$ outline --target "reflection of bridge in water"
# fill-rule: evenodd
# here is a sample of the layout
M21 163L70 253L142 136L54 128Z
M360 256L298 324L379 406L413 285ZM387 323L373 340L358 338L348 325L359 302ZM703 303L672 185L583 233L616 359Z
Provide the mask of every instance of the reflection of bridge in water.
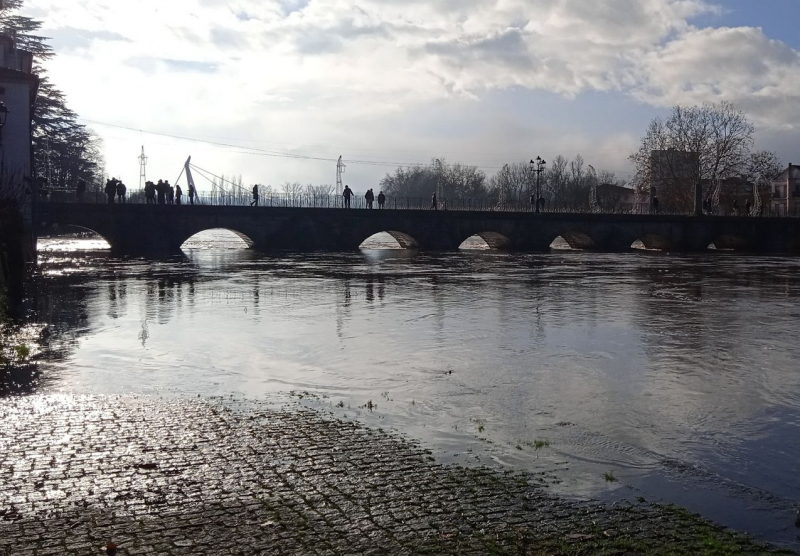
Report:
M316 251L346 251L358 249L364 240L380 232L387 232L403 247L436 250L455 250L468 238L479 235L491 248L527 251L547 251L555 238L562 237L572 248L614 252L629 250L637 240L647 248L686 252L706 251L711 243L717 248L766 253L800 252L800 218L723 217L660 215L501 212L457 210L438 211L420 210L356 210L313 208L220 206L117 205L45 202L36 205L37 217L42 232L54 226L75 226L94 231L104 237L113 250L121 254L176 253L187 239L202 231L219 228L232 230L250 246L259 250Z

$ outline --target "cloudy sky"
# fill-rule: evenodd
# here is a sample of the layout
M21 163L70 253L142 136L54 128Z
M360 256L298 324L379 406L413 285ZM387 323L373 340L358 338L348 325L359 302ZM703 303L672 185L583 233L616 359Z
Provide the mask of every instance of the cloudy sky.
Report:
M287 181L333 183L338 154L348 163L346 181L362 192L397 164L426 162L435 156L480 166L490 175L507 162L580 153L592 164L627 178L631 171L627 158L650 120L678 103L730 100L746 110L758 129L758 147L776 150L785 163L800 161L800 0L136 0L28 0L24 13L42 20L58 56L47 64L53 80L67 95L71 106L104 139L108 172L135 186L138 182L138 153L143 144L149 157L148 178L175 179L189 154L195 164L217 174L241 175L246 183L278 184Z

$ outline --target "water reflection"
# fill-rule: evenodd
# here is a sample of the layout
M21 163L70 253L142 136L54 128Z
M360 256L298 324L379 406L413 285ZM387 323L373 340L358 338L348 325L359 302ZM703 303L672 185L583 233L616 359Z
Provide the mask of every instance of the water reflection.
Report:
M708 477L703 489L735 484L748 504L769 495L772 503L800 501L795 465L800 456L800 444L784 441L796 437L800 419L800 377L795 371L800 349L796 340L800 327L800 263L795 259L727 256L695 257L645 253L619 255L573 252L545 255L510 254L492 251L434 254L408 250L365 250L360 253L268 256L249 251L190 250L182 257L159 261L111 259L107 254L45 258L34 298L38 320L48 324L47 357L40 370L60 387L109 392L146 389L207 394L238 392L252 396L277 391L314 390L356 407L390 392L379 408L384 421L461 452L480 436L492 441L493 457L505 461L525 456L513 447L542 437L551 441L552 450L531 454L531 465L570 460L569 487L579 490L603 488L601 470L615 469L628 485L644 488L655 476ZM475 434L474 420L485 422L485 433Z

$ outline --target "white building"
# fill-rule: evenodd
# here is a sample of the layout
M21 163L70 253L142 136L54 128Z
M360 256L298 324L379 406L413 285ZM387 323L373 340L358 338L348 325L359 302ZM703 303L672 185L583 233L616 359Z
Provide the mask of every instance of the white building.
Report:
M32 74L32 53L15 48L14 40L5 35L0 35L0 101L3 105L0 109L0 124L5 118L5 122L0 129L0 169L2 169L2 179L22 182L23 178L30 177L32 164L32 121L34 104L39 84L39 78Z
M777 176L772 181L772 212L777 215L800 215L800 166L794 165L790 163L787 169Z

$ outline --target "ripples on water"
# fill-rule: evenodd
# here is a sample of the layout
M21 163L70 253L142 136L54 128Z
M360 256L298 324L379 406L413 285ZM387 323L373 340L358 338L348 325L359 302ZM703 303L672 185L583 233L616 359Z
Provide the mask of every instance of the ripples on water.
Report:
M49 353L34 387L111 392L151 390L179 393L266 395L273 392L307 391L327 396L323 404L345 403L338 415L356 416L356 408L371 399L379 408L361 417L424 437L452 459L454 452L519 466L560 469L566 491L596 496L605 490L601 472L612 469L622 482L621 494L653 496L684 503L726 523L784 543L794 539L792 507L799 500L800 416L800 322L798 258L721 256L676 256L646 253L606 254L566 252L539 255L486 252L433 253L369 250L358 253L267 256L244 250L228 250L208 238L187 246L184 257L158 261L115 259L104 251L79 253L51 243L40 246L42 275L36 286L35 304L39 320L49 324ZM552 447L536 451L528 445L536 439L548 439Z

